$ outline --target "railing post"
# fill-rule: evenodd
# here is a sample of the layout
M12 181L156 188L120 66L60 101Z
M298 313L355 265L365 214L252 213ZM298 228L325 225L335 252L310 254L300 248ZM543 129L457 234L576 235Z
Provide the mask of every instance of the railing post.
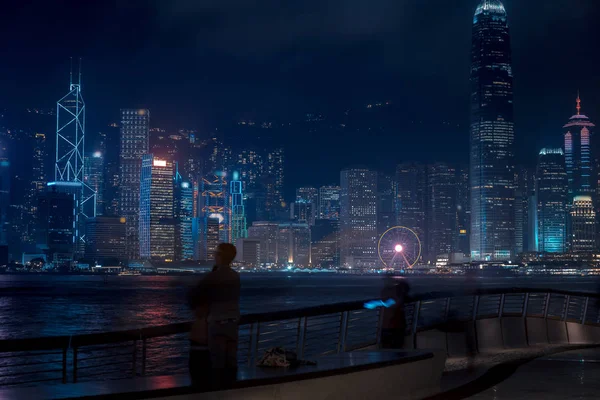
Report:
M547 293L546 296L544 308L544 313L543 318L547 320L549 307L551 297L551 293Z
M569 307L570 299L570 295L566 295L566 299L565 300L563 314L561 319L564 321L566 321L568 316Z
M444 315L444 322L446 322L448 321L449 311L450 311L451 299L449 296L447 299L446 297L446 303Z
M78 349L77 347L73 347L73 383L77 383L77 366L78 362L77 361Z
M344 352L345 350L345 343L347 330L348 320L348 311L343 311L345 312L341 312L340 319L340 327L338 336L338 340L337 353Z
M529 334L527 320L527 315L529 296L529 292L526 292L525 294L523 306L522 310L523 326L524 326L525 338L527 346L529 346Z
M136 364L137 358L137 340L134 340L133 345L132 364L132 377L134 377L135 378L137 374L137 367L136 369L137 363Z
M525 318L526 318L527 314L529 297L529 292L525 293L525 297L524 299L522 317Z
M147 353L147 339L144 337L142 340L142 359L141 376L145 376L146 371Z
M383 308L380 307L376 310L378 310L378 318L376 334L376 347L379 348L381 347L381 335L382 331L383 315ZM406 332L403 332L403 335L406 335ZM403 307L407 308L404 306L403 306Z
M417 347L417 339L416 335L418 326L418 322L421 305L421 301L416 301L413 316L413 324L412 328L413 342L413 348L416 349Z
M296 353L300 358L301 356L301 349L303 348L304 336L303 325L303 321L306 317L299 317L298 320L296 338Z
M251 340L251 346L252 348L251 353L251 359L250 366L254 365L255 364L258 352L259 341L260 333L260 322L256 322L256 329L254 333L253 332L254 338L254 339L255 340ZM252 339L252 335L251 338Z
M584 325L585 325L586 321L588 305L589 305L589 297L586 296L585 299L584 308L582 317L582 321L581 324Z
M247 362L249 367L251 367L253 362L252 357L253 336L254 332L254 323L250 323L249 330L248 346L247 357Z
M498 318L501 318L503 315L503 310L505 299L505 294L501 294L500 302L499 307L498 314Z
M307 334L307 328L308 318L306 317L304 317L303 326L303 332L302 336L303 336L302 346L300 350L300 354L303 356L304 356L304 352Z
M479 299L480 301L479 295L475 295L473 301L473 311L472 320L474 323L477 319L478 309L479 303Z
M61 350L63 350L62 363L62 383L65 384L67 383L67 355L68 349L69 348L65 347Z

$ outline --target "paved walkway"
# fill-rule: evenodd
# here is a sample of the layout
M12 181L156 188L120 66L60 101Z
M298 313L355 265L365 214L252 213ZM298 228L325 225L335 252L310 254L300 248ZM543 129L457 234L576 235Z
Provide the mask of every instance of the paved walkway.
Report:
M547 400L562 399L600 399L600 349L587 349L570 351L540 358L520 366L504 381L484 391L468 398L475 400L486 400L490 399L499 400L543 399Z
M515 393L522 391L521 387L511 391L502 386L530 366L540 374L544 376L544 365L537 365L531 363L548 362L562 364L556 360L563 360L563 357L580 360L579 355L586 355L599 360L598 368L600 372L600 348L589 349L589 346L583 346L586 350L573 350L573 345L545 345L547 346L508 350L500 350L495 353L479 354L474 358L451 358L447 360L444 374L442 378L440 394L429 397L427 400L481 399L515 399L526 398L530 399L545 398L551 398L531 392L523 397L515 397ZM525 377L523 383L535 382L533 377ZM503 391L508 391L506 397L498 396ZM592 398L600 398L600 392ZM573 363L565 361L564 364Z

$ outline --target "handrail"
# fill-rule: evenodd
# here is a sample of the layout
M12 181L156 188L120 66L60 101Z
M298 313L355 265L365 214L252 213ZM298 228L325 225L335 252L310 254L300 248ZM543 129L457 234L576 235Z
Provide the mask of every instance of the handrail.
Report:
M478 351L510 345L528 346L532 343L574 343L589 342L600 325L600 294L540 288L511 288L476 289L448 292L437 291L408 296L405 300L407 346L416 349L431 345L446 349L448 355L461 354L463 346L474 347ZM119 331L63 336L0 340L0 386L59 380L66 383L109 376L118 378L170 373L185 366L186 333L191 329L190 321ZM238 362L251 366L268 347L281 346L295 348L300 356L307 357L344 352L379 346L383 317L382 309L364 309L364 303L369 300L356 301L261 313L243 314L240 319ZM508 329L510 334L479 336L485 330ZM460 339L461 330L475 332L477 339L466 334ZM47 364L62 365L49 371ZM493 320L507 317L503 322ZM543 319L541 327L536 319Z
M0 340L0 352L5 352L60 349L71 347L77 347L86 345L114 343L142 338L146 339L168 335L185 333L190 330L192 322L188 321L163 325L126 330L87 334L37 337L38 338L8 339ZM339 303L271 312L243 314L240 319L240 326L254 323L278 321L303 317L309 317L362 309L365 302L373 299L367 299L362 301L343 302ZM477 289L469 289L458 292L446 292L436 291L410 296L406 299L406 303L420 302L443 298L486 295L530 293L546 293L573 296L582 296L600 299L600 293L593 293L541 288L524 288L514 287L512 288Z

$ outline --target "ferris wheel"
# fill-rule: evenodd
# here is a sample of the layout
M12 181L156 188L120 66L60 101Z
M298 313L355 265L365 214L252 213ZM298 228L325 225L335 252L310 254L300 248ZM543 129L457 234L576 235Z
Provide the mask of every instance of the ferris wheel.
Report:
M390 269L410 269L417 263L421 255L421 243L417 234L412 229L402 226L396 226L389 229L382 234L378 242L378 255L385 268Z

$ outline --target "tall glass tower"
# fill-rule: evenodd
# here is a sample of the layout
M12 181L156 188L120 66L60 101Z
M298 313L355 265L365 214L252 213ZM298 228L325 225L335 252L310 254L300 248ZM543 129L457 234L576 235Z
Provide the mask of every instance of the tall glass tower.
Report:
M120 167L119 205L120 215L126 219L126 244L127 258L131 260L139 258L139 227L141 175L142 161L143 156L149 152L149 109L121 109L120 155L119 159Z
M471 83L470 172L471 200L471 258L477 261L508 260L513 257L515 247L514 206L514 147L512 69L509 30L505 8L500 0L482 0L475 11L472 32L472 53L470 79Z
M144 259L154 259L168 261L173 261L175 254L175 231L173 221L173 178L174 174L172 162L154 157L151 153L142 157L140 184L139 227L139 246L140 257Z
M538 161L536 174L538 227L538 250L542 252L559 253L564 253L566 244L567 190L567 176L565 166L565 157L562 149L545 148L540 151Z
M594 130L595 126L586 115L581 113L581 101L578 95L576 102L576 112L563 127L564 133L564 147L566 167L568 183L569 204L573 201L574 197L580 195L588 195L593 196L596 186L594 180L594 167L593 162L596 156L593 150L595 145L594 140Z

